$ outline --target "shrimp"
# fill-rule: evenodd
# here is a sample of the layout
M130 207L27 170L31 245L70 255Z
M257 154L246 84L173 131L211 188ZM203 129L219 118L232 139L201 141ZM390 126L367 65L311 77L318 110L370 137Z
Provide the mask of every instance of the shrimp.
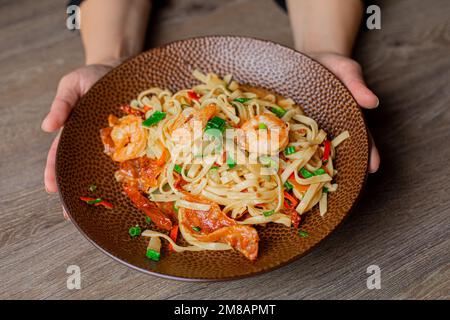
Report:
M140 157L146 149L148 132L141 126L142 119L134 115L128 115L112 123L113 125L110 130L101 129L101 134L103 142L110 152L111 158L115 161L122 162Z
M141 194L137 186L133 186L124 184L124 190L134 205L145 213L152 221L158 227L165 230L171 230L173 225L173 224L169 217L153 202L148 199L148 198Z
M196 121L200 123L202 128L204 128L209 120L218 113L218 107L214 104L210 104L200 109L196 109L190 108L191 112L186 115L182 113L171 126L172 131L173 131L179 128L189 129L193 128Z
M224 227L217 230L209 234L195 236L199 241L210 242L219 242L228 244L243 254L247 258L252 261L256 260L258 253L258 246L259 238L257 232L253 227L242 225L236 225L234 226Z
M200 121L201 123L202 128L204 128L209 120L214 116L216 115L218 111L218 107L214 104L210 104L201 109L196 110L194 113L193 120L196 121Z
M207 211L196 210L184 208L179 208L179 213L183 218L183 224L187 230L192 230L199 227L200 232L190 233L198 240L204 242L216 242L228 244L240 252L246 257L251 260L255 260L258 253L258 244L259 238L256 229L249 226L237 225L236 221L228 217L220 208L218 204L199 196L195 196L190 194L185 194L183 198L188 201L201 203L210 204L211 208Z
M183 199L187 201L208 204L212 205L208 211L204 211L185 208L179 208L180 212L183 216L184 223L189 230L193 227L197 227L201 228L202 232L206 233L210 233L215 231L223 227L236 225L235 220L231 219L224 213L223 213L218 204L212 201L206 199L200 196L192 195L185 192Z
M251 153L255 153L261 155L265 155L269 154L273 155L278 153L286 147L289 141L289 129L287 124L282 120L270 113L265 113L251 118L242 125L238 133L238 144L244 149Z
M120 168L115 174L116 180L125 184L132 186L138 186L139 190L145 192L150 188L158 186L158 178L163 171L165 166L158 165L157 160L152 159L147 157L148 156L144 156L139 158L125 161L120 163Z

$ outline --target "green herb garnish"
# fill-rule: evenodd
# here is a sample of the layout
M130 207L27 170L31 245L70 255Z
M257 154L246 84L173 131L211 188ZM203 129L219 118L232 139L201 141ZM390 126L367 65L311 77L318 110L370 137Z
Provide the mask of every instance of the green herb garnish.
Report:
M219 117L216 116L207 122L205 129L205 132L210 129L217 129L223 133L226 127L226 121L223 119Z
M140 235L141 233L141 228L137 225L135 226L130 228L129 231L130 236L133 238Z
M278 117L281 118L286 114L286 110L285 110L282 108L278 106L273 106L275 107L271 107L270 110L272 112Z
M324 174L327 172L322 168L317 169L316 171L314 171L313 175L315 176Z
M158 261L160 260L160 253L152 249L147 249L146 256L150 259L157 262Z
M243 103L241 104L243 104L253 99L250 98L237 98L232 101Z
M296 150L294 146L290 146L288 147L284 150L284 154L287 156L292 154L296 152Z
M229 168L231 169L235 167L236 167L236 162L234 161L235 160L229 157L228 156L226 162Z
M284 184L284 188L289 191L293 189L293 185L288 181L287 180Z
M309 236L309 233L305 231L301 230L300 229L298 233L301 237L306 238Z
M267 211L263 212L263 215L266 217L273 215L275 212L274 210L269 210L271 211Z
M177 173L182 174L182 167L180 165L176 164L174 167L174 169Z
M305 168L301 168L300 171L301 176L306 179L309 178L313 177L313 174L306 169Z
M259 123L258 128L262 130L267 130L268 129L267 125L263 123Z
M99 203L103 201L103 199L101 198L96 198L98 199L86 201L87 204L91 205Z
M150 127L157 124L158 123L166 117L166 113L164 112L159 111L155 111L149 118L142 122L142 126L149 127Z

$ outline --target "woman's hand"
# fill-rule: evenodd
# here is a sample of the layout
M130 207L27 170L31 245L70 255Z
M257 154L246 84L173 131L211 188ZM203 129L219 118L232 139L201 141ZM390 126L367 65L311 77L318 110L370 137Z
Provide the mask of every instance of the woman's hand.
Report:
M360 65L355 61L347 57L334 53L314 53L309 55L316 60L325 66L339 78L349 90L361 107L368 109L372 109L378 107L379 101L376 95L369 89L367 87L364 81ZM369 172L373 173L378 170L380 163L380 157L377 149L372 137L369 132L371 147L369 165Z
M75 70L62 78L59 83L56 95L51 106L50 111L42 123L41 127L44 132L53 132L61 128L67 119L71 111L79 100L92 86L95 82L112 69L112 66L97 64L95 65L88 65ZM55 161L56 151L59 139L59 133L52 144L48 153L44 176L45 187L48 193L52 193L56 192L57 188L55 176Z

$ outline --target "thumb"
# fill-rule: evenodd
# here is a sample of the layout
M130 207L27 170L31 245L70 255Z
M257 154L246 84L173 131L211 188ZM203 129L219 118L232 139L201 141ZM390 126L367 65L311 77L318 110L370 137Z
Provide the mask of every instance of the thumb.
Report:
M357 102L361 107L371 109L378 107L379 103L379 100L375 94L367 87L363 78L361 67L356 63L350 63L343 68L340 68L336 74L344 84L349 90L354 97Z
M53 101L51 106L50 111L46 117L43 121L41 126L42 130L49 132L53 132L63 126L69 115L71 111L77 102L81 95L79 81L79 77L77 72L73 72L63 77L59 83L56 95Z

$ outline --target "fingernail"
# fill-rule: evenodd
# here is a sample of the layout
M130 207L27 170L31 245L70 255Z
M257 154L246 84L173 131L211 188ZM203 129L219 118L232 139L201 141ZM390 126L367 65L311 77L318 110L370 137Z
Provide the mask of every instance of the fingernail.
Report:
M374 168L370 168L369 166L369 173L374 174L372 173L376 173L379 169L379 164L378 166Z
M51 194L46 185L44 185L46 193L50 195Z
M42 120L41 125L41 129L45 131L46 124L48 115Z
M377 108L379 106L380 102L379 98L377 96L377 102L374 108Z

